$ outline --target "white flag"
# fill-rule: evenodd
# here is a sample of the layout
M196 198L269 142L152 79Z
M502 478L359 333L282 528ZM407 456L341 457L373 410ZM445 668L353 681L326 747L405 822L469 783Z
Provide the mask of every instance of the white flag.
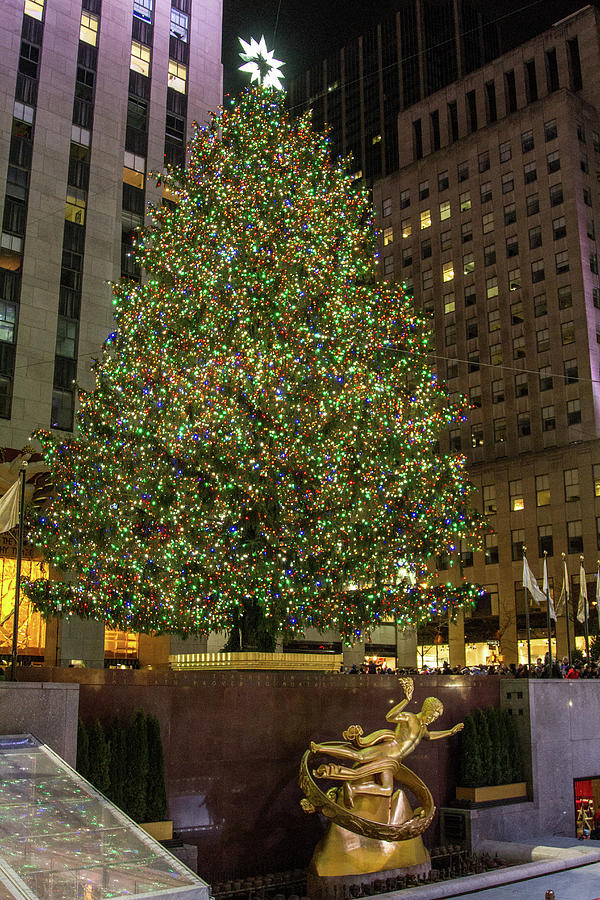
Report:
M19 523L19 515L20 489L21 481L20 476L6 492L0 501L0 533L5 533Z
M569 577L567 572L566 559L563 559L563 583L561 592L557 606L555 611L559 614L562 614L568 607L570 600Z
M549 613L550 619L556 622L556 614L552 598L550 594L547 564L547 558L544 556L543 583L543 590L548 603Z
M536 603L545 602L546 598L543 592L539 587L535 578L530 568L525 555L523 557L523 587L528 590Z
M581 561L580 568L580 586L579 601L577 613L577 620L581 623L585 622L588 612L588 602L586 578L584 565Z

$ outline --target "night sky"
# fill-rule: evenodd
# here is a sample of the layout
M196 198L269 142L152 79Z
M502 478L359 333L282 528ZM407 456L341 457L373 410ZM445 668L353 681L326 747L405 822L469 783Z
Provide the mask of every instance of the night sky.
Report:
M401 6L402 0L280 0L223 0L223 45L224 83L225 91L236 93L248 83L248 76L237 72L240 62L238 35L247 40L251 37L258 39L264 33L269 51L274 48L276 58L284 60L285 84L312 65L338 50L349 40L358 35ZM541 27L545 28L569 13L585 5L585 0L476 0L491 18L497 19L503 33L503 41L506 48L528 38ZM280 9L276 39L273 39L279 5ZM591 0L597 5L600 0Z

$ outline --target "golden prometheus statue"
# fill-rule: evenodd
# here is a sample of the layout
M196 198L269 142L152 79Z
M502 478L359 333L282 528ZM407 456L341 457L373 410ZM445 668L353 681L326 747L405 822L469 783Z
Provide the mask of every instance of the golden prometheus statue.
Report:
M397 724L394 729L382 729L365 736L360 725L350 725L343 734L344 741L313 743L301 760L299 783L305 797L300 803L307 814L319 811L331 821L328 831L315 849L310 869L318 876L349 876L391 870L422 874L430 870L430 859L421 836L431 823L435 812L433 797L424 782L402 762L423 740L435 740L454 735L463 728L462 722L445 731L429 731L428 727L443 714L443 703L434 697L426 698L419 713L407 712L406 707L412 699L414 684L410 677L400 680L405 697L387 713L386 721ZM339 786L322 791L314 778L342 782ZM314 768L316 757L327 756L343 762L322 763ZM406 795L405 788L416 797L418 805L413 810Z

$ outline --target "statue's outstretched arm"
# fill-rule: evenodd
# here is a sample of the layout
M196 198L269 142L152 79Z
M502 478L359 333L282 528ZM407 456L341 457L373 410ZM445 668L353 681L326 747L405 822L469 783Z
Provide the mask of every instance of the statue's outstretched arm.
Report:
M453 735L461 731L464 727L464 723L459 723L450 729L441 731L435 731L431 732L426 729L423 735L423 739L428 740L436 740L448 737Z
M414 689L414 683L412 678L401 678L400 683L403 689L405 697L388 712L385 719L390 722L397 722L404 718L401 714L404 709L412 698Z

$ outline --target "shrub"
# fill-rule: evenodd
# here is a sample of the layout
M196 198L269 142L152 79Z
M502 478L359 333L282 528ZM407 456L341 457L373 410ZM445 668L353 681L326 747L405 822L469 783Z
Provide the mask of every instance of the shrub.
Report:
M148 737L146 715L142 710L137 710L127 727L126 741L127 745L126 770L126 778L124 796L124 808L128 815L137 822L146 821L146 789L148 774Z
M110 788L110 750L102 723L96 718L89 730L89 745L88 758L89 762L88 775L88 779L101 793L106 794Z
M148 761L148 775L146 789L146 813L147 821L161 821L167 819L167 803L164 774L164 765L163 750L159 722L156 716L149 715L147 719Z
M469 787L476 787L481 786L483 774L479 736L478 730L475 723L474 716L468 714L464 719L464 728L460 734L460 771L459 778L460 784Z
M78 722L77 741L77 758L76 769L82 777L88 779L89 767L89 741L87 727L83 721L79 718Z
M482 776L481 787L493 783L493 756L487 717L482 710L476 710L474 714L475 725L478 733L482 770Z

